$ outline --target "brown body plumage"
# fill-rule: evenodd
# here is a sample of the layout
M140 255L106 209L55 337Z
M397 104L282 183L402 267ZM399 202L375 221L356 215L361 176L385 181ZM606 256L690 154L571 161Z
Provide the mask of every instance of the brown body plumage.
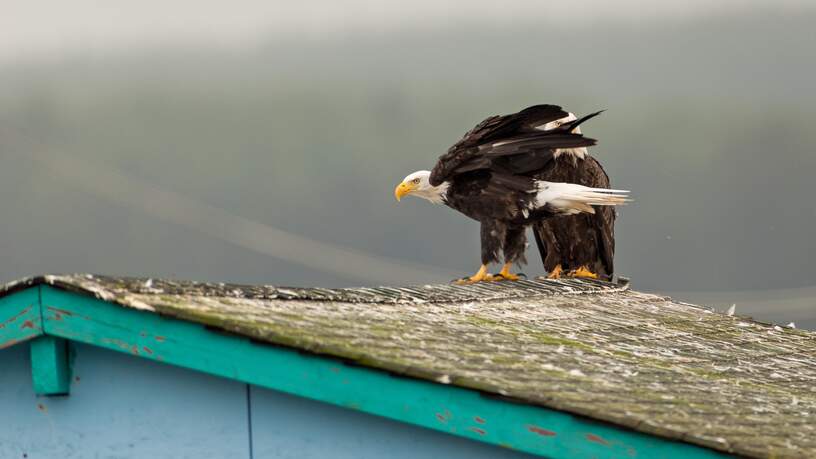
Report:
M615 249L614 226L617 211L611 207L599 207L594 214L581 214L536 222L533 226L534 236L546 270L552 273L560 265L563 270L568 272L584 267L604 278L610 278L614 272L614 253ZM610 188L610 183L608 176L598 161L589 155L582 159L565 152L536 174L536 178L547 181L575 183L596 188Z

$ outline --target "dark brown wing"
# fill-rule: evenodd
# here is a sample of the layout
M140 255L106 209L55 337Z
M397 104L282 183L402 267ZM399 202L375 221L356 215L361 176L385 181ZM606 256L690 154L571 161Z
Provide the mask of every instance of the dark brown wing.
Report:
M462 139L448 149L448 152L441 156L432 171L429 182L436 187L454 174L490 167L491 157L532 153L538 153L555 148L571 148L565 145L585 146L586 141L582 136L574 134L563 135L561 131L542 131L536 128L550 122L568 116L567 112L555 105L535 105L527 108L515 114L489 117L467 132ZM511 143L502 143L501 140L511 140Z
M448 151L464 149L468 147L475 146L499 139L510 137L525 132L538 132L536 128L550 122L566 117L568 113L558 106L542 104L529 107L513 114L498 116L492 116L484 120L465 134L462 139L452 146Z
M529 191L534 185L534 178L507 174L486 170L479 170L467 173L459 174L451 181L447 194L447 205L478 221L497 220L507 221L515 219L521 213L521 209L524 204L524 197L529 197Z
M542 132L523 135L470 148L467 152L469 156L465 159L460 155L460 160L445 176L440 173L441 179L437 177L440 183L458 174L481 169L491 169L503 172L522 175L540 169L552 160L555 150L561 148L572 148L592 146L596 144L596 140L584 137L580 134ZM435 182L433 170L430 180L433 185ZM434 169L434 171L440 171L440 161Z

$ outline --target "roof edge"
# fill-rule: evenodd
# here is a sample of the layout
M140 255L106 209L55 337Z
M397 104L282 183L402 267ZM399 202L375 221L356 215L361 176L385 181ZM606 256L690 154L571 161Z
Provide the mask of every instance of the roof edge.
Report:
M354 303L421 303L430 302L441 303L496 300L536 296L568 296L590 294L618 293L630 290L630 279L618 276L613 282L590 279L569 279L553 280L542 278L519 281L462 286L454 284L421 285L398 287L319 288L196 282L192 281L150 278L122 277L78 273L59 275L47 274L28 277L0 286L0 297L37 285L49 285L71 291L92 294L100 299L109 300L112 296L106 291L95 290L88 286L96 281L115 283L123 288L142 290L146 293L153 293L159 290L169 291L183 289L196 290L207 296L268 300L274 299L283 300L335 301Z
M40 290L35 283L34 285L19 288L12 292L0 297L0 349L7 348L43 335L40 299Z
M36 295L43 333L49 336L92 345L300 396L500 446L554 458L577 457L630 457L634 453L647 457L659 457L677 454L692 458L719 458L725 455L709 448L634 430L555 409L519 403L483 394L476 390L404 376L397 377L386 371L351 364L326 356L301 352L296 349L256 342L243 337L209 329L204 325L119 306L118 304L48 285L44 277L24 284L36 288L22 292L30 296ZM19 306L23 295L11 295Z

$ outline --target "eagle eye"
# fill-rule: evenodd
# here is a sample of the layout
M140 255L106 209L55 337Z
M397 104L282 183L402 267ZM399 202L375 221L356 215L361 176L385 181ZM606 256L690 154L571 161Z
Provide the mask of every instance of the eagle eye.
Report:
M417 184L420 182L420 178L416 178L412 180L412 183Z

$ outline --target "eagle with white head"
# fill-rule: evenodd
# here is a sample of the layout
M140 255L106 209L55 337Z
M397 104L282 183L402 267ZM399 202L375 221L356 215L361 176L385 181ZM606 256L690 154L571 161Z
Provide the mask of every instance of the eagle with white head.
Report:
M397 201L411 194L437 204L444 204L481 223L481 266L475 274L459 282L468 283L497 280L518 280L518 276L510 272L511 265L525 263L526 228L533 224L576 214L596 214L595 206L616 206L628 202L628 191L584 186L579 184L542 180L537 176L557 159L568 156L586 157L586 148L596 144L595 140L582 136L578 126L601 113L597 112L578 119L555 105L535 105L514 114L488 117L468 132L441 157L431 171L423 170L409 174L396 188L394 192ZM497 275L488 274L488 265L499 261L502 254L505 263Z

